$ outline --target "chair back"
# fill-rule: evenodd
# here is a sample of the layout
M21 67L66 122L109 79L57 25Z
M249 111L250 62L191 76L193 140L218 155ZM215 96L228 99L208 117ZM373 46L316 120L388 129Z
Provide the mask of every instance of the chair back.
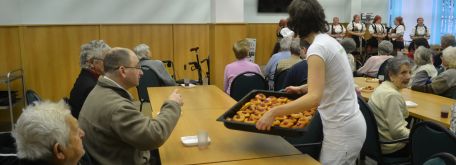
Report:
M16 147L15 144L15 140L11 135L11 133L7 132L3 133L0 133L0 164L5 165L15 165L19 164L18 158L16 153L17 153Z
M382 80L383 82L386 78L386 74L387 76L386 69L386 65L388 64L389 60L389 59L385 60L380 66L377 74L377 78ZM382 79L379 77L383 76L383 79Z
M379 139L377 124L374 114L373 114L371 109L369 106L362 98L358 97L358 102L360 110L362 113L366 122L366 126L367 130L366 134L366 138L361 151L361 154L364 155L368 156L378 162L378 164L383 164L383 159L380 146Z
M140 79L139 84L137 87L138 95L141 103L142 102L150 102L149 97L147 91L147 87L155 87L162 86L163 84L154 70L147 66L141 66L141 68L143 72L143 74Z
M285 69L278 73L274 76L274 90L277 91L281 90L281 89L285 88L285 80L288 73L289 69Z
M430 157L435 154L439 153L444 152L456 155L456 135L446 128L438 124L426 121L419 123L413 127L410 134L410 138L412 155L412 164L422 164Z
M261 90L267 90L268 86L265 80L262 75L259 74L254 72L245 72L236 76L232 82L230 88L230 96L237 101L238 101L242 98L252 90L256 89Z
M27 106L33 104L35 102L40 102L41 100L41 99L37 93L35 91L31 90L27 90L26 93L26 97L25 95Z
M456 99L456 86L454 86L452 87L442 94L444 97L453 98L451 99Z
M425 165L455 165L456 163L456 157L453 155L449 153L444 152L442 153L438 153L430 157L424 164Z

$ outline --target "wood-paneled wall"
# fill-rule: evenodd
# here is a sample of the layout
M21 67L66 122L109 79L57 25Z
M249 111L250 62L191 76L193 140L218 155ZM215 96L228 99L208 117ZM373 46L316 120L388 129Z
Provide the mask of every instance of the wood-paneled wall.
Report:
M215 59L211 61L211 83L223 90L224 84L224 70L226 65L236 60L235 56L232 49L234 43L239 40L246 38L247 32L245 24L215 24L211 25L210 32L210 39L211 43L210 50L210 59Z
M255 63L259 64L260 66L262 65L266 65L269 59L272 55L272 52L275 44L277 40L276 33L277 24L247 24L247 37L250 38L256 38L256 48Z
M24 27L23 32L23 47L21 50L22 61L26 79L26 88L35 90L39 95L46 99L57 100L63 97L67 97L80 70L79 59L80 55L79 54L81 45L99 37L99 33L98 26L92 26L36 26Z
M26 80L26 88L35 90L45 99L56 100L67 97L80 70L79 63L79 54L81 45L95 39L105 40L112 47L126 47L131 49L139 43L147 43L151 48L152 58L162 60L174 60L177 79L187 78L197 79L196 71L191 71L188 62L197 60L195 56L189 49L196 46L200 47L199 53L200 61L210 55L211 61L211 83L223 89L223 74L225 65L235 60L232 50L233 43L241 38L249 37L257 39L256 62L260 65L266 64L269 58L275 42L275 24L178 24L172 25L165 24L161 25L68 25L60 26L56 25L42 26L22 26L0 27L0 74L22 65L24 69ZM203 76L206 70L206 65L202 64ZM136 97L136 89L129 90ZM187 65L186 71L183 66Z

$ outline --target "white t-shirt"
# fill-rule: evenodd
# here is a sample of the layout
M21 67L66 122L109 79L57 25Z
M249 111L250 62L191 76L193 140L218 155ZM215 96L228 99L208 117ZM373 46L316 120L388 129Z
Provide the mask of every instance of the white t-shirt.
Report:
M360 113L357 101L357 96L355 91L353 75L350 66L345 50L336 40L327 34L318 34L308 49L307 54L307 58L314 55L321 57L325 63L325 86L322 98L318 109L320 113L324 127L332 128L336 128L344 126L346 121L347 122L358 113Z

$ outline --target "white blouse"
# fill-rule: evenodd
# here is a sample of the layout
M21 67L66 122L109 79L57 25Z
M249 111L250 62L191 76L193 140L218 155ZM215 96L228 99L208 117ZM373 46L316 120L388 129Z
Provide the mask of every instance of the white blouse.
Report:
M373 24L369 26L369 32L372 34L382 34L386 33L386 29L384 25L380 24ZM375 30L374 28L375 26Z
M349 31L360 32L365 32L366 30L365 25L362 23L361 23L352 22L348 24L347 28Z

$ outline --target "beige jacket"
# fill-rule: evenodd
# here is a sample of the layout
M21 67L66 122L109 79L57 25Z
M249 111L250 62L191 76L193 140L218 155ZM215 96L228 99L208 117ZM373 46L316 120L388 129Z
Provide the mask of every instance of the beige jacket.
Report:
M295 64L301 61L302 61L299 56L293 55L292 54L289 58L281 60L278 62L276 70L276 75L282 71L287 69L294 65Z
M125 165L131 165L148 164L150 157L149 150L155 149L161 146L169 136L176 125L180 115L180 106L175 101L165 101L161 109L161 113L154 119L144 116L139 112L138 107L134 105L130 94L112 81L102 76L101 75L95 88L91 91L83 105L79 118L79 126L86 132L83 141L86 151L91 157L94 164Z
M410 130L406 127L408 123L405 119L409 116L404 99L397 88L390 81L386 81L379 85L375 90L371 96L368 103L374 114L376 119L378 128L379 136L380 141L390 141L409 137ZM406 143L398 143L394 144L385 144L381 145L382 153L387 154L392 153L404 147Z

